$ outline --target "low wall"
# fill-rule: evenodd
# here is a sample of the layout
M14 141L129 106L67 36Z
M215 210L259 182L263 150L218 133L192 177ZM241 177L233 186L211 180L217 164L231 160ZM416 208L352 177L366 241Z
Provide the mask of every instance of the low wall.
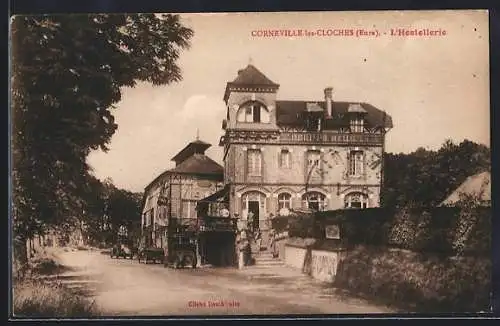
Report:
M308 249L304 248L294 247L296 246L285 245L285 251L284 249L285 254L285 258L284 260L286 265L297 269L303 270L305 263L306 256Z
M309 247L301 248L303 247L288 244L284 244L284 250L285 256L284 260L286 265L300 270L304 273L318 280L326 282L334 282L336 277L340 261L345 257L346 251L342 250L316 250Z
M343 259L345 255L345 251L333 251L315 250L311 250L311 260L310 275L314 278L321 281L326 282L334 282L337 273L339 262Z

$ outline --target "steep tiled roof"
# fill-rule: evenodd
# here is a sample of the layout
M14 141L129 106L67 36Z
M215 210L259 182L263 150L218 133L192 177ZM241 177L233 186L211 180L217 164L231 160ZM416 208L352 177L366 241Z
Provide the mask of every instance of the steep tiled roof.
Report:
M194 154L181 163L177 166L169 171L173 173L191 174L204 175L212 175L223 174L223 167L204 154Z
M333 118L331 119L325 120L325 129L341 126L348 126L349 122L347 113L350 105L354 104L354 105L358 104L366 111L365 122L368 127L381 127L392 128L393 126L392 119L390 115L368 103L341 102L335 101L332 104L332 110ZM276 101L277 123L279 126L298 127L303 125L304 123L303 115L312 101ZM324 110L326 110L326 105L324 101L316 101L315 103Z
M230 84L237 85L244 85L279 86L279 85L275 83L268 78L254 66L250 64L245 68L238 71L238 76Z
M219 177L222 181L223 175L223 167L211 159L207 156L203 154L194 154L188 158L174 168L165 171L159 175L151 182L145 187L145 194L153 186L159 181L165 178L169 175L177 173L183 174L206 175L204 176Z
M206 151L205 150L212 146L210 144L202 141L198 139L192 142L191 142L187 145L178 153L170 160L180 163L181 162L188 157L195 153L199 153L202 154Z

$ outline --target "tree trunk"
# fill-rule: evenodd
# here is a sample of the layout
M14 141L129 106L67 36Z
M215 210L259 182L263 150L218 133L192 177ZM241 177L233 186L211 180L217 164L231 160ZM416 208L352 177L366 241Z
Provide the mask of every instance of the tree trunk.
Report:
M19 278L23 278L27 269L28 261L28 254L27 239L22 236L17 236L12 240L14 240L13 249L13 259L14 275L12 276Z

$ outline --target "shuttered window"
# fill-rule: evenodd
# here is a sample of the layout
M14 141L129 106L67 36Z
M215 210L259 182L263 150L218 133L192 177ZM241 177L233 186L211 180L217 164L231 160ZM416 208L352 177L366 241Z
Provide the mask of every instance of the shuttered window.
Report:
M291 154L289 150L285 149L283 149L282 151L281 149L279 160L279 167L282 168L290 168L291 166Z
M255 150L251 149L253 150L248 150L247 163L247 167L248 175L253 176L261 176L262 170L262 154L260 150Z
M362 151L351 151L349 154L349 175L352 176L362 176L364 173L364 152Z

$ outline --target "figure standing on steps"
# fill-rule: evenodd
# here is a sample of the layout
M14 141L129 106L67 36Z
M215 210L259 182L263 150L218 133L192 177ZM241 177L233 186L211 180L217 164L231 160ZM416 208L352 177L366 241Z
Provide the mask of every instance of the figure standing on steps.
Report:
M273 258L277 258L279 255L278 247L276 243L276 233L274 229L271 229L269 237L270 238L269 243L269 247L270 251L272 254Z
M261 234L259 229L258 228L255 232L255 241L257 253L261 251L261 247L262 239Z

